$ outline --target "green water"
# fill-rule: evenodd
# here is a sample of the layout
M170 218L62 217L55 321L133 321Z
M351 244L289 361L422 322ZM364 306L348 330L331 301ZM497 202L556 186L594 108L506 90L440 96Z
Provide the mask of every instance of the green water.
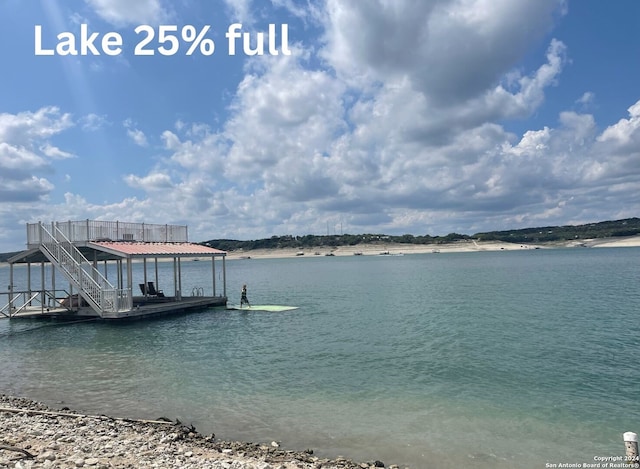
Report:
M319 456L342 456L421 468L544 468L546 463L593 463L595 456L624 455L623 431L640 431L640 371L637 363L640 350L640 248L620 248L406 255L402 257L366 256L227 261L227 285L231 303L238 303L241 284L248 283L251 303L300 306L298 310L275 313L213 309L205 312L124 324L90 323L63 325L30 321L0 321L0 391L91 412L152 418L164 416L194 424L202 433L215 432L219 438L282 442L283 448L314 449ZM183 290L211 282L209 263L183 263L183 277L194 279ZM0 285L7 285L8 268L0 268Z

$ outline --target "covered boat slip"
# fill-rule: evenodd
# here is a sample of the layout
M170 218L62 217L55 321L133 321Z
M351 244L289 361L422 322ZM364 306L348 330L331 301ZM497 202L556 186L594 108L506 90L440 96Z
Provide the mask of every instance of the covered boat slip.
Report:
M49 316L70 318L93 317L108 319L140 318L217 306L226 306L226 252L188 242L186 226L144 224L85 220L78 222L54 222L49 225L40 223L27 225L28 249L9 260L10 276L6 305L0 309L0 317L40 317ZM183 289L183 275L182 262L185 258L211 261L211 280L203 284L204 279L198 278L199 286ZM14 267L26 263L26 285L16 286ZM158 274L160 262L171 263L161 267L166 272L168 266L172 267L172 280ZM221 286L216 283L216 267L221 264ZM40 267L39 275L33 275L34 265ZM67 284L62 288L56 284Z

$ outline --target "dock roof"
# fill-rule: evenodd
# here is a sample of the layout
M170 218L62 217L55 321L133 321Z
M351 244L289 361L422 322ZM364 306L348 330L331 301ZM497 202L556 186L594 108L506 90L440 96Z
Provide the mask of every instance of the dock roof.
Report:
M160 243L140 242L94 241L89 243L87 247L95 247L100 250L111 252L120 257L197 257L225 256L227 252L194 243Z
M99 261L127 258L150 258L163 257L167 258L198 257L225 257L227 252L199 244L184 242L175 243L167 242L144 242L112 241L93 241L84 243L74 243L87 259ZM9 259L9 263L27 263L48 262L48 260L38 248L33 248L22 252Z

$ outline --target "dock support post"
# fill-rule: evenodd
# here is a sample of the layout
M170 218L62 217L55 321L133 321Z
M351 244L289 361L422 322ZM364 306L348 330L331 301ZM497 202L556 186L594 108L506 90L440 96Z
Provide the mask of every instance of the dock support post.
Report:
M174 286L174 295L177 299L178 298L178 294L177 265L177 259L175 256L173 259L173 266Z
M215 256L212 256L211 261L212 259L212 277L213 295L215 298L216 294L216 281L215 262Z
M226 297L227 297L226 277L226 256L223 256L222 260L223 266L223 296Z
M92 272L92 276L93 280L97 282L98 280L98 266L97 255L97 251L94 251L93 254L92 265L93 269Z
M178 282L179 300L182 300L182 290L181 271L181 258L178 258Z
M159 282L158 265L158 258L156 257L154 258L155 274L155 281L156 289L159 290L161 289Z
M626 456L625 461L629 468L636 468L640 467L640 461L638 447L638 435L633 432L625 432L623 435L625 446Z
M132 261L131 257L127 257L127 284L129 289L133 292L133 282L132 275L133 277L132 268Z
M14 309L13 301L14 283L13 273L14 274L13 268L13 264L10 264L9 280L9 284L8 288L9 292L9 316L10 318L12 314L12 310Z
M43 260L41 263L41 312L43 315L45 307L45 293L46 289L45 282L45 264Z
M30 298L32 293L31 278L31 264L29 261L27 264L27 285L28 297Z
M147 271L147 260L145 256L143 259L143 280L144 288L143 286L144 292L143 291L144 295L146 298L148 295Z

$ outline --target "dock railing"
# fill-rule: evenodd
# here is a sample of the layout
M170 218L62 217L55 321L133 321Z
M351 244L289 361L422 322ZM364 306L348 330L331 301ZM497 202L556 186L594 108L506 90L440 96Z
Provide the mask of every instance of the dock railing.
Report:
M62 300L70 294L65 290L32 290L30 291L13 291L13 297L10 292L6 293L8 299L7 304L0 309L0 316L5 317L10 317L18 314L23 311L30 311L39 310L43 313L53 309L63 308Z
M188 231L187 226L183 225L154 224L111 221L83 220L79 221L51 222L70 242L109 241L154 242L188 242ZM27 243L29 247L36 247L42 243L41 234L39 227L40 223L29 223L27 227Z

